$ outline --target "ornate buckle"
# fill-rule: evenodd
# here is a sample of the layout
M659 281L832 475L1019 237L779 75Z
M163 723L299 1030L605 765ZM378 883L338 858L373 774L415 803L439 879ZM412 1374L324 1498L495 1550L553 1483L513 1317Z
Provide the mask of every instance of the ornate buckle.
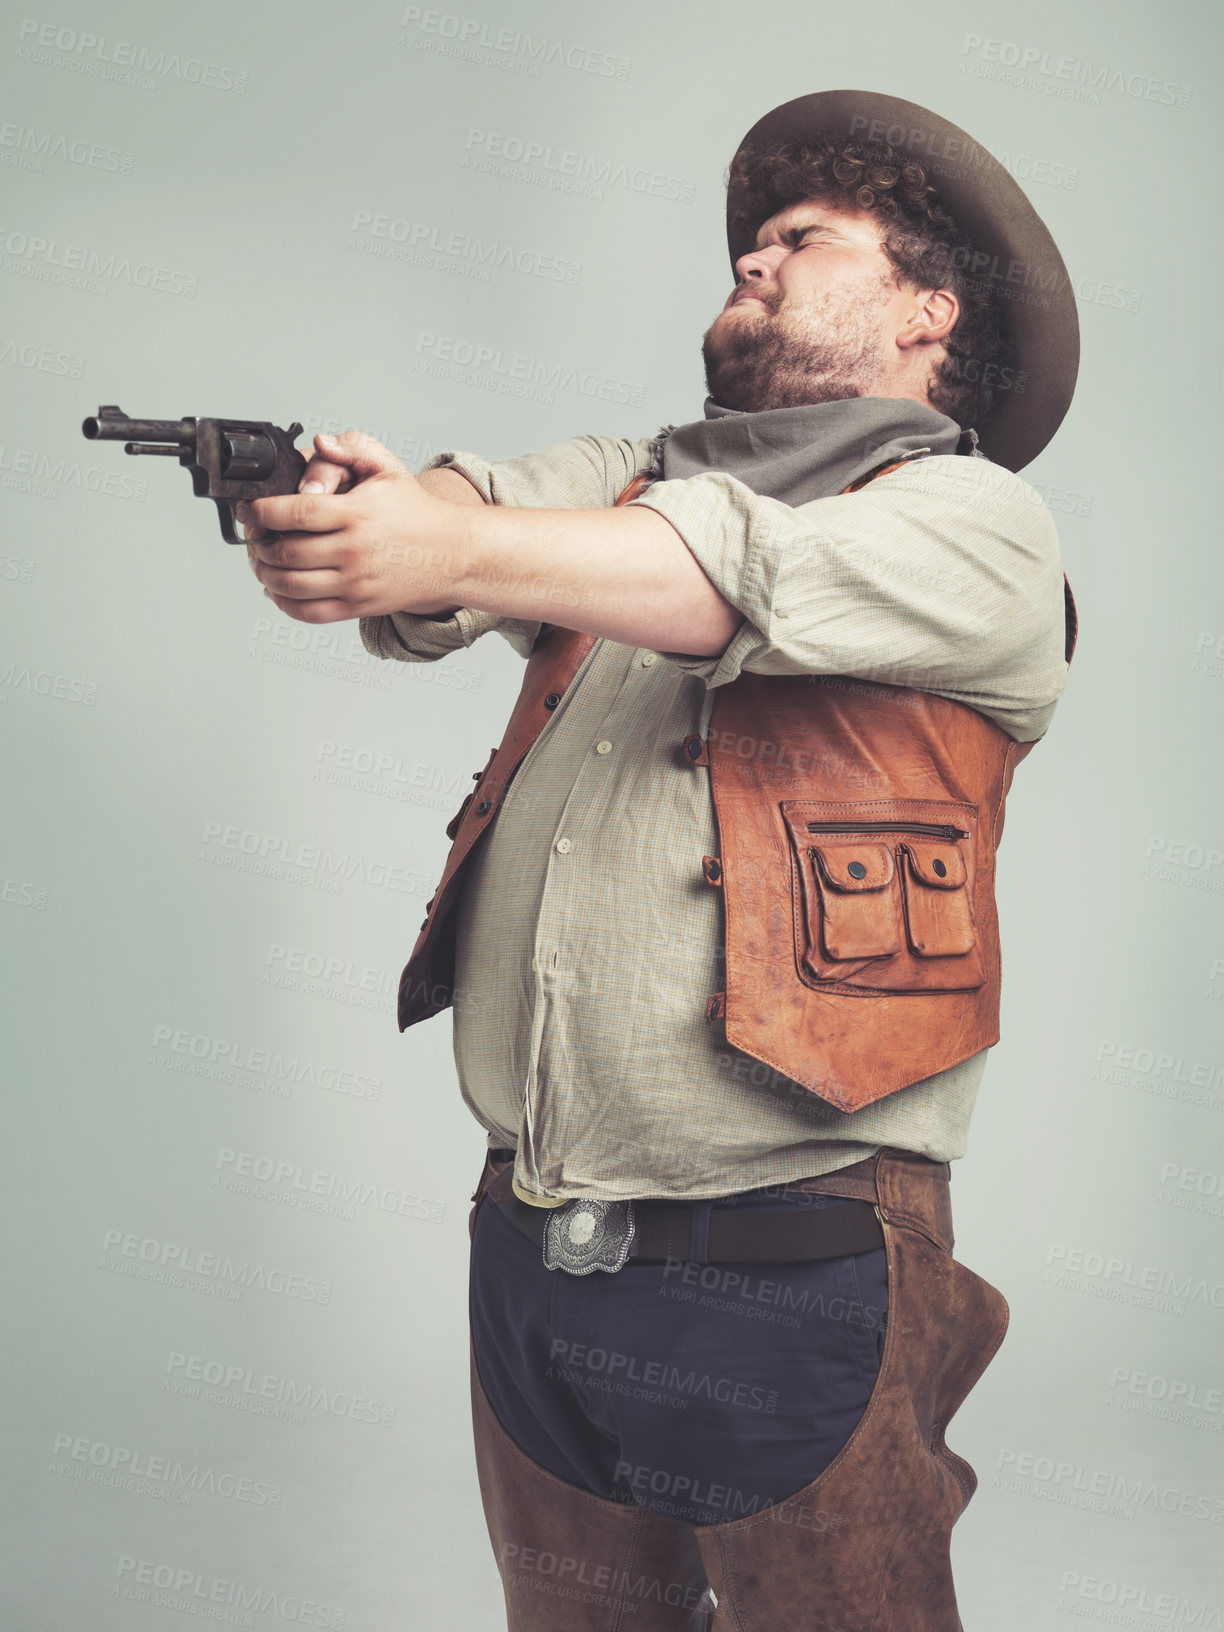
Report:
M543 1261L549 1270L562 1269L573 1275L585 1275L597 1270L613 1273L620 1270L629 1258L635 1234L634 1204L632 1200L610 1201L575 1198L549 1214L545 1224L543 1243Z

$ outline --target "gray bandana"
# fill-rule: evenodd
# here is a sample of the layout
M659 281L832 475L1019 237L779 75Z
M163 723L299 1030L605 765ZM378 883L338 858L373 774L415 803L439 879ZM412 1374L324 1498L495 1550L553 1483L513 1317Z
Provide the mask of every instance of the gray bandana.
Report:
M757 493L795 506L841 492L851 482L880 465L925 449L933 455L955 455L964 433L951 418L911 399L868 397L754 412L725 409L706 397L703 421L664 428L654 440L654 467L665 479L682 479L709 471L727 472Z

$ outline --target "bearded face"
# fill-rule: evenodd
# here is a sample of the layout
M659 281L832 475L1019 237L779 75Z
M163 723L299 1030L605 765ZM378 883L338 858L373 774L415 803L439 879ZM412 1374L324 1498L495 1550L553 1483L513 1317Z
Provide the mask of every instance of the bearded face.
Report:
M897 293L897 284L887 270L852 282L784 291L777 282L748 278L740 285L740 298L721 313L703 337L702 350L708 393L719 406L750 412L820 403L875 394L884 350L890 301Z

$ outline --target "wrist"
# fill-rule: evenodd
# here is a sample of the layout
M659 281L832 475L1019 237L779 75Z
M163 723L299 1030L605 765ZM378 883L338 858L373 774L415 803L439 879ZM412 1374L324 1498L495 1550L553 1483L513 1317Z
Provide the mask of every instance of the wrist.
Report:
M483 511L484 506L477 497L473 507L445 501L417 486L415 524L399 534L398 548L404 552L400 570L385 586L383 604L388 613L401 613L446 622L467 603L465 565L473 555L472 529L473 511Z
M421 604L430 608L429 615L447 617L463 606L478 605L471 599L484 577L489 541L488 521L493 507L478 503L472 506L447 504L445 539L439 537L430 556L435 570L429 575L428 594Z

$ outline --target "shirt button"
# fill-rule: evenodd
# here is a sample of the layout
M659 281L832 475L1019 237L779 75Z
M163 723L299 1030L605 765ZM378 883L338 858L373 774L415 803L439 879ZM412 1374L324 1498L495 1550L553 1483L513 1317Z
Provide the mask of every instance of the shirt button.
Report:
M539 968L538 957L533 955L531 966L534 972L538 972Z
M641 666L646 667L653 666L658 660L656 652L646 652L641 659Z
M605 739L597 743L596 747L596 751L601 754L605 754L611 751L613 745L610 741Z
M557 841L556 846L557 852L561 854L568 854L572 848L572 840L566 836Z

